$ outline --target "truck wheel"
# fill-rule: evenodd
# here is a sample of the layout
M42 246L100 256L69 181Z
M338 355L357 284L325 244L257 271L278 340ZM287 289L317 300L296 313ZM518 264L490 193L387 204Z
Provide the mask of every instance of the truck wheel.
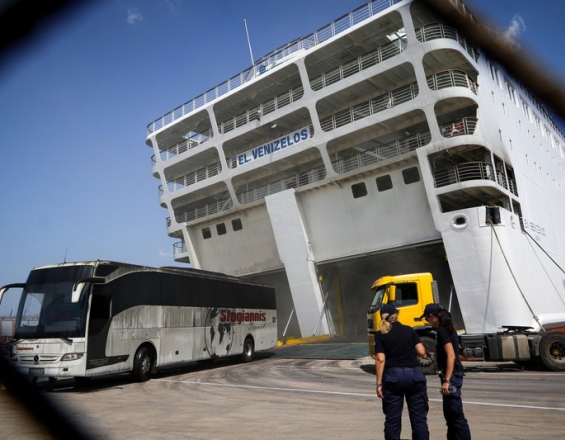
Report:
M141 382L147 381L150 377L153 362L149 350L145 347L141 347L137 352L134 359L134 364L132 372L133 377L136 381Z
M565 334L555 333L547 333L542 336L540 343L540 357L544 365L551 370L556 371L565 371Z
M437 371L438 367L437 362L437 344L435 339L428 337L423 336L420 339L425 348L426 352L426 357L420 357L419 360L422 372L426 375L435 375Z
M243 347L242 361L244 362L248 362L252 361L254 354L254 343L252 338L251 337L247 337L244 342Z

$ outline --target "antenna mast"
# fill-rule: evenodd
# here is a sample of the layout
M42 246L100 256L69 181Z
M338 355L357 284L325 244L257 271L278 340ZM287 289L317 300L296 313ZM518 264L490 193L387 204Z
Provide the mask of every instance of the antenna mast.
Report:
M251 47L249 35L246 19L244 19L244 21L246 32L247 38L250 54L252 66L254 67L254 60Z

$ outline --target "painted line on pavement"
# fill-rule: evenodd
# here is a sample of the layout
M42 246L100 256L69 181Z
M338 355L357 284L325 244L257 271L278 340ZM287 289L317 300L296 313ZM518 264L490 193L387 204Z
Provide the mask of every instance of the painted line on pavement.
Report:
M152 381L180 383L194 385L239 388L254 389L274 391L295 392L315 394L338 395L349 396L370 397L377 398L376 394L372 393L367 394L363 393L344 392L312 390L289 388L271 387L248 385L223 384L206 382L186 381L179 380L159 379L152 379ZM547 410L560 411L565 411L565 408L553 407L547 407L527 405L506 404L469 401L463 400L464 405L476 405L498 407L503 407L525 409ZM442 402L442 399L428 399L432 402Z

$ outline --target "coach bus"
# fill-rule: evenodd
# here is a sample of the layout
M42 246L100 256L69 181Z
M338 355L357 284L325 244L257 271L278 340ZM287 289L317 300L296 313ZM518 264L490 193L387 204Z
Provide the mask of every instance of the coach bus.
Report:
M136 381L145 381L160 367L239 354L244 362L252 360L255 351L268 350L277 344L277 326L275 293L272 287L248 283L236 277L201 270L168 267L153 268L108 261L92 261L57 264L35 268L30 273L26 283L8 285L0 288L0 303L6 291L17 288L21 289L10 356L17 369L31 377L32 382L43 376L53 380L60 377L73 377L78 381L87 380L91 377L111 373L130 372Z

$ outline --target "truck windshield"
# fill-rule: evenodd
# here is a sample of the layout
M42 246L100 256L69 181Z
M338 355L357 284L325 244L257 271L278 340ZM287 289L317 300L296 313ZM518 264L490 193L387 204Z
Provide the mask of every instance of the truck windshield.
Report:
M373 301L369 310L369 313L374 313L381 308L383 300L384 295L388 286L384 285L376 289L376 292Z
M84 336L85 332L90 284L87 283L82 292L78 302L73 303L71 299L73 287L77 281L87 278L93 273L93 266L72 266L35 270L31 272L22 294L16 318L16 325L14 335L14 339L45 338L67 338Z

